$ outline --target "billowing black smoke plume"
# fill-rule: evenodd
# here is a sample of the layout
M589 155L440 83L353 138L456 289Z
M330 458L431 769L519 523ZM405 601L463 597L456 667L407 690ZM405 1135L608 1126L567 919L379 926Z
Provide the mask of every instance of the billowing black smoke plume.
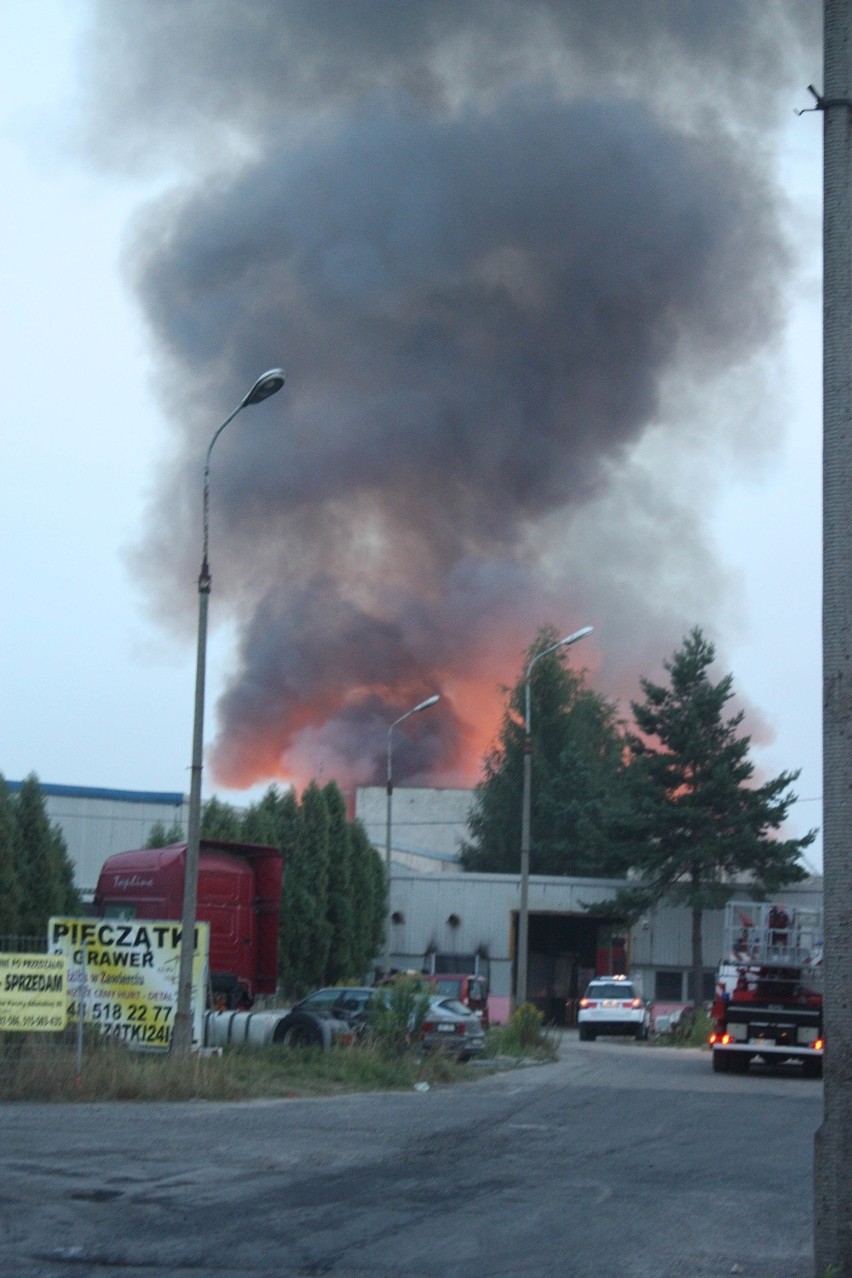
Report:
M108 2L99 7L90 67L102 155L177 164L183 180L142 215L130 241L130 265L160 354L164 388L179 435L178 456L162 483L140 558L159 604L184 616L197 567L199 466L213 429L266 366L287 367L287 389L262 409L248 409L217 446L213 469L215 610L237 617L240 639L232 679L219 704L213 769L231 786L325 770L348 782L381 778L388 723L436 690L443 701L398 742L397 778L471 781L501 708L496 686L517 676L521 655L542 624L597 627L585 653L606 692L631 691L630 678L668 653L697 619L713 631L725 582L702 538L700 517L677 465L709 428L729 457L743 420L722 408L721 379L742 377L776 331L789 255L766 159L770 131L819 66L815 15L798 4L756 5L745 0L509 0L480 5L461 0L185 0Z

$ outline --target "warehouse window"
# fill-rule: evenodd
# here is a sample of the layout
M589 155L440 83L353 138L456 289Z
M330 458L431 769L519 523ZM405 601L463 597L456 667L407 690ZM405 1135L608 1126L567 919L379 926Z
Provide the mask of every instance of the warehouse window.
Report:
M681 971L670 971L658 970L655 974L655 1000L662 1002L683 1002L683 980Z

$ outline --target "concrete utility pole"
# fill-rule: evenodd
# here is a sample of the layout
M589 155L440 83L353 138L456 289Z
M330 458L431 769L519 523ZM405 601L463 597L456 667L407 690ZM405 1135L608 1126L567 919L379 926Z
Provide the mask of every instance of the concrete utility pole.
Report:
M824 1117L815 1141L815 1274L852 1278L852 168L852 8L848 0L824 0L824 97L814 94L823 116L824 142L823 451L824 538L823 549L823 618L824 906L825 1052Z
M391 897L392 865L392 843L393 749L392 744L394 728L412 715L424 711L440 701L440 694L435 694L417 705L394 721L388 728L387 741L387 786L385 868L388 908L388 915L386 923L386 936L384 958L384 973L386 977L390 972L392 908Z
M518 935L515 998L514 1007L520 1007L526 1001L529 940L529 891L531 836L531 789L533 744L531 718L531 680L534 666L543 657L559 649L573 644L592 632L593 627L587 626L567 636L536 654L529 662L525 675L524 753L523 762L520 908L518 919Z

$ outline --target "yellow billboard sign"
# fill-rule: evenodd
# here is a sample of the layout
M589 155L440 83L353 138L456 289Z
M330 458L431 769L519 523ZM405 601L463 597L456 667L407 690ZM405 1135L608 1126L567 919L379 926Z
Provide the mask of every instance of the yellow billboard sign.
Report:
M180 960L181 924L173 920L142 920L50 918L47 942L51 953L64 955L68 963L68 1017L76 1022L82 1005L84 1023L93 1025L133 1047L164 1050L169 1047L176 1006ZM196 923L193 969L193 1038L201 1043L208 979L209 923Z
M63 956L23 953L0 953L0 1031L25 1032L61 1031L67 1026L67 962Z

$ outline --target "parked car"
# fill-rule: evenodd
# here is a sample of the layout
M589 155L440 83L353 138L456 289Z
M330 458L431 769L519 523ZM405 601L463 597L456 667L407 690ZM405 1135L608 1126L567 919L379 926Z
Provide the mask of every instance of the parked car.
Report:
M369 1005L375 992L372 987L324 987L295 1003L291 1011L296 1012L308 1012L318 1016L344 1020L356 1014L362 1013Z
M420 1032L420 1042L423 1050L440 1050L456 1056L459 1060L464 1061L483 1052L485 1045L485 1033L480 1016L455 999L439 996L430 996L429 1004Z
M479 1014L485 1029L489 1028L488 1001L488 980L482 975L466 973L433 974L428 979L432 990L435 994L455 999L472 1011Z
M599 1035L629 1035L639 1040L649 1037L650 1009L633 984L627 977L619 975L597 977L591 981L579 1003L577 1015L579 1038L583 1041L593 1040Z
M312 993L293 1005L276 1027L273 1041L292 1046L330 1046L334 1043L353 1042L368 1025L370 1010L376 1000L389 996L386 987L327 987ZM419 1034L420 1047L424 1050L440 1050L453 1054L463 1061L484 1051L485 1035L481 1017L455 999L432 994L428 998L428 1006Z
M294 1004L276 1028L274 1040L290 1046L320 1046L327 1047L336 1042L351 1042L357 1028L363 1020L375 992L371 987L326 987L307 996Z

